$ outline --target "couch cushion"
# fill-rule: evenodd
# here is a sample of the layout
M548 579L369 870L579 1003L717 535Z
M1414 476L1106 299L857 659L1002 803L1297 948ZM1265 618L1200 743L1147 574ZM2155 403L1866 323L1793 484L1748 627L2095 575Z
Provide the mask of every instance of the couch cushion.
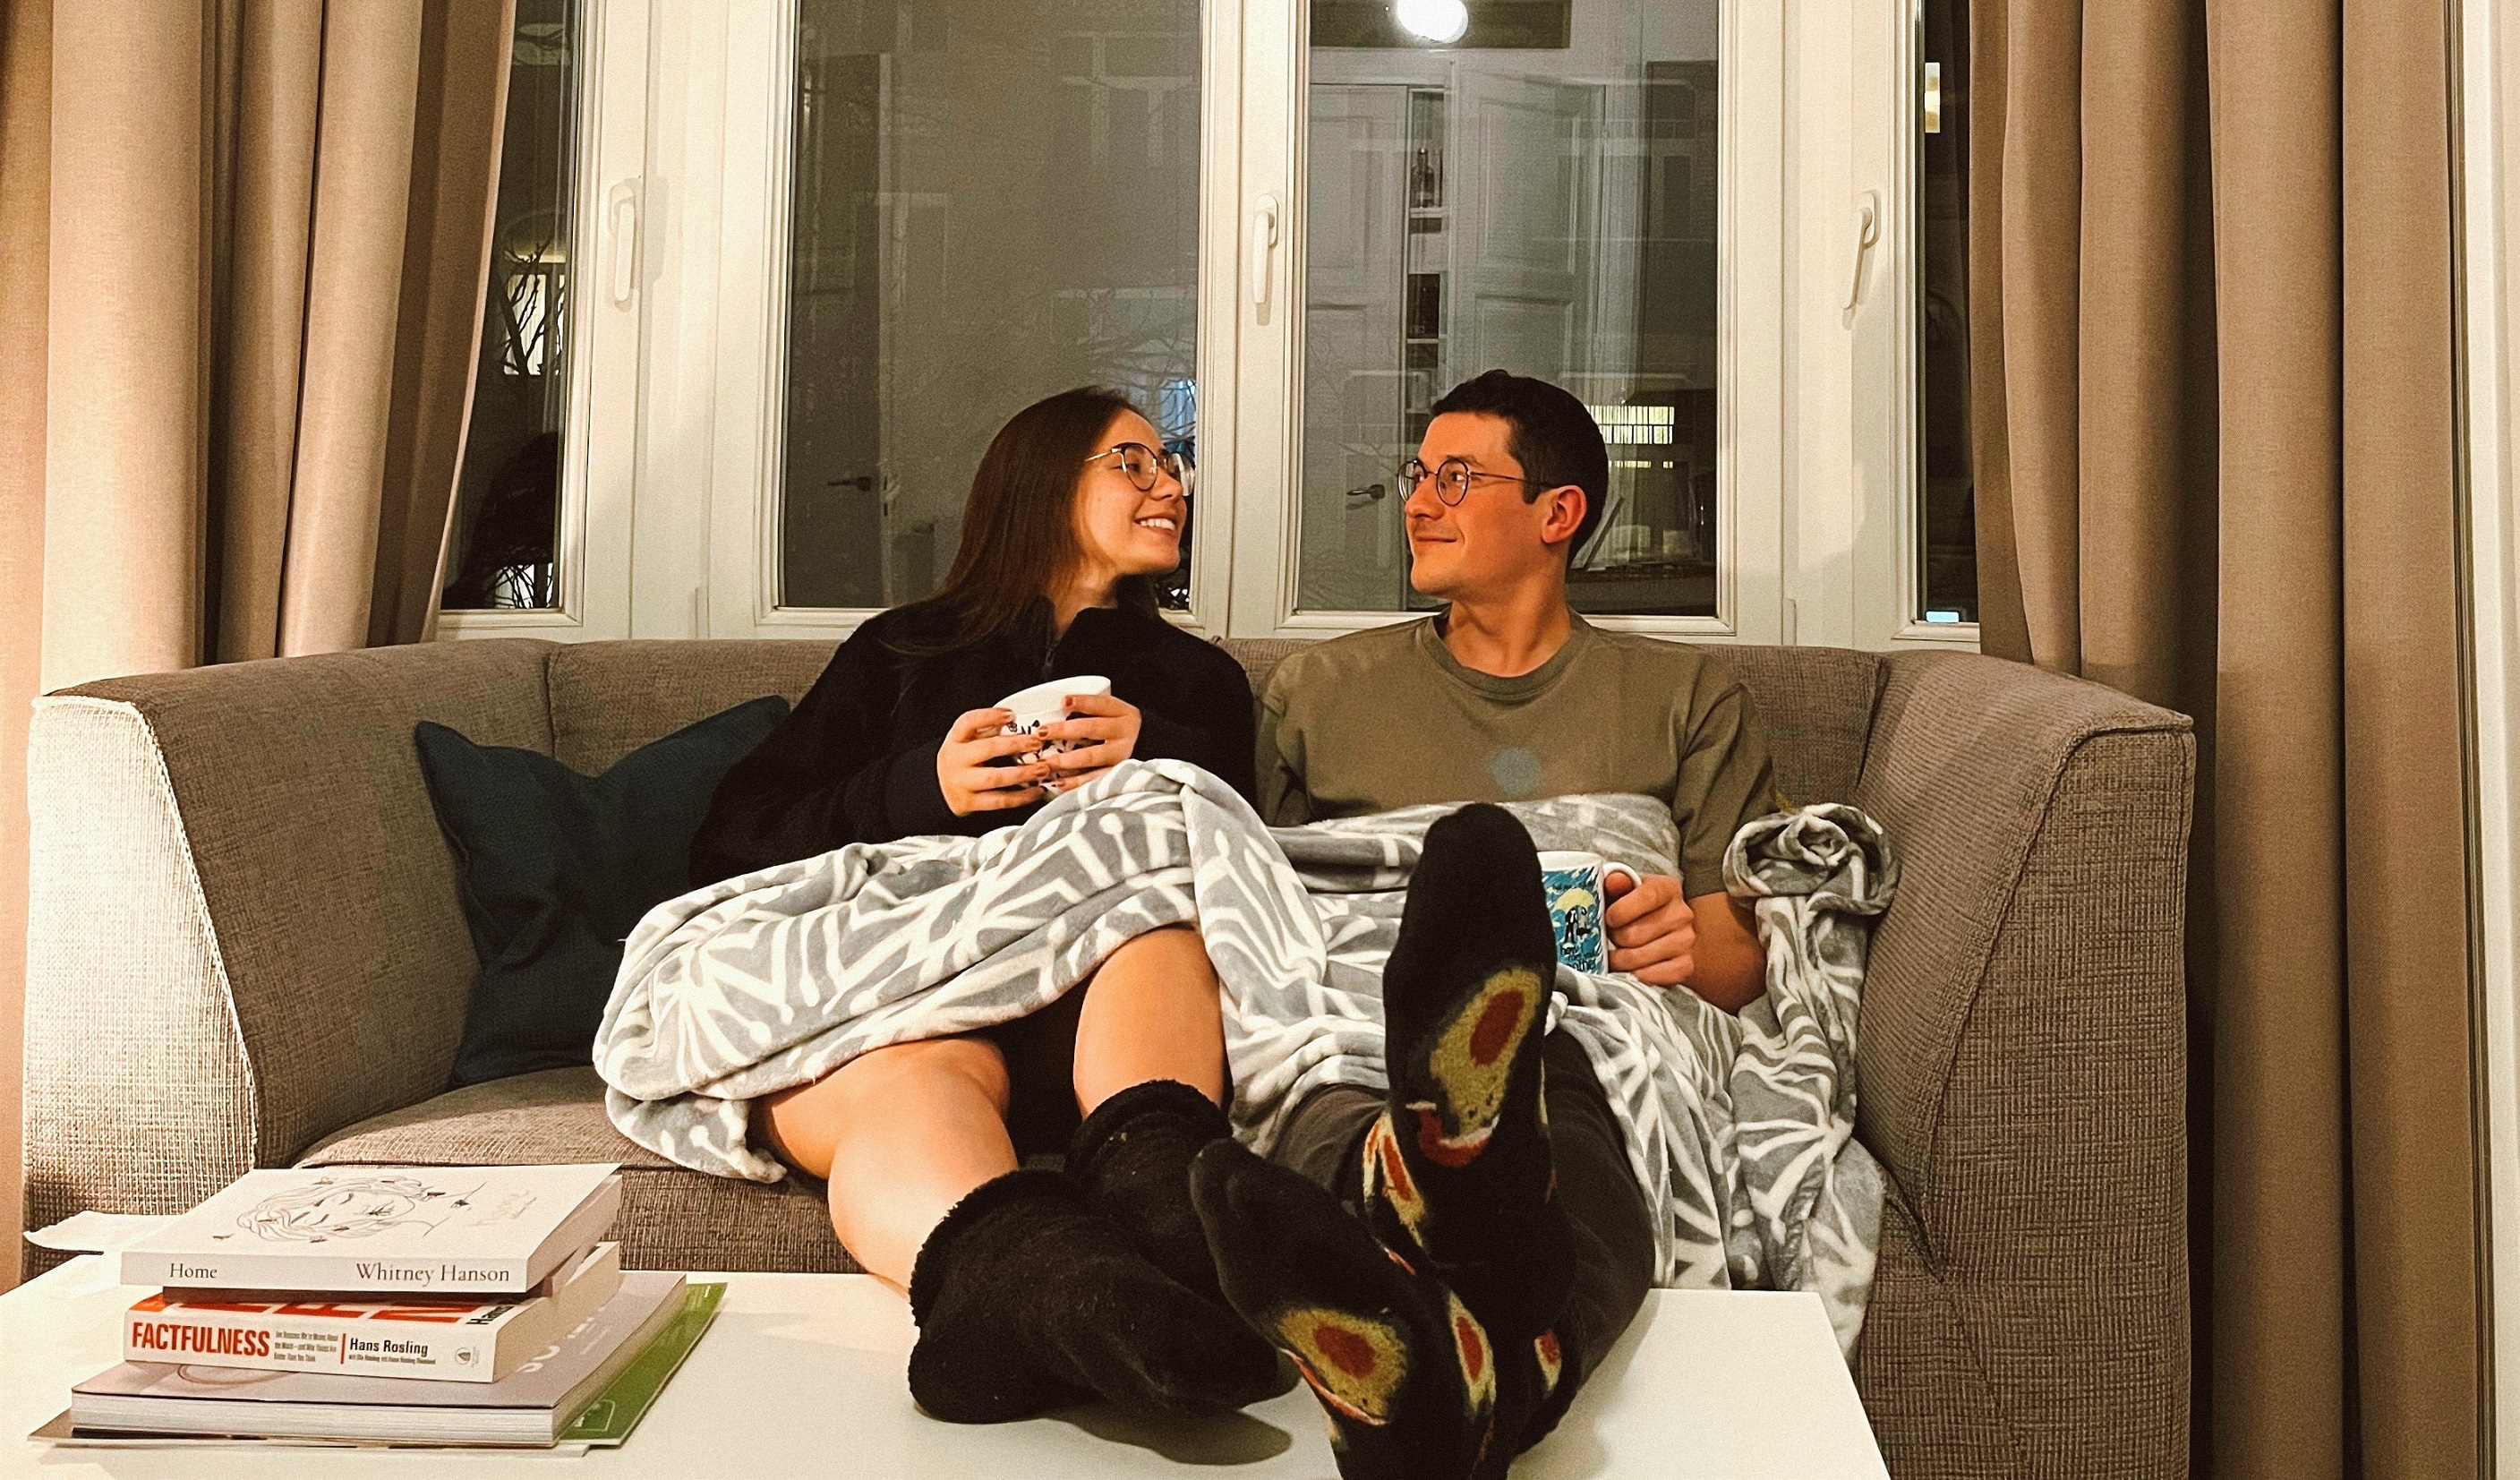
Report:
M298 1165L515 1165L610 1161L623 1167L623 1206L612 1234L624 1244L624 1263L636 1268L739 1271L855 1272L858 1268L832 1234L821 1185L795 1176L771 1186L721 1179L682 1168L621 1136L605 1116L603 1084L590 1066L521 1075L464 1088L360 1123L317 1144Z
M670 1168L675 1164L622 1137L605 1115L604 1085L590 1065L530 1073L459 1089L358 1123L317 1143L299 1158L298 1165L368 1164L452 1165L469 1163L510 1165L608 1161L646 1168Z
M797 701L830 661L835 644L817 641L618 641L556 647L550 659L548 682L553 756L585 774L599 774L641 745L745 700L774 694Z
M1883 661L1877 653L1824 647L1712 646L1703 649L1732 670L1758 706L1768 727L1778 787L1795 804L1850 800L1856 791L1870 735L1873 711L1883 681Z
M1311 645L1311 639L1225 638L1217 640L1217 646L1240 662L1246 671L1255 699L1263 695L1271 674L1282 658Z

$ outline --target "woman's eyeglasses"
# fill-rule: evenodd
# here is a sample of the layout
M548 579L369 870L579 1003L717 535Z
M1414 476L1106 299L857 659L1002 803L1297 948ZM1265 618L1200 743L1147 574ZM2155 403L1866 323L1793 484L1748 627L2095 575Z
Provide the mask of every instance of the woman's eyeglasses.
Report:
M1412 458L1399 470L1405 487L1412 489L1431 476L1439 500L1448 507L1461 505L1473 481L1481 480L1508 481L1546 487L1536 479L1476 471L1460 458L1446 459L1437 469L1429 470L1420 459Z
M1142 443L1132 441L1117 444L1085 460L1088 465L1105 458L1118 457L1120 469L1136 488L1143 492L1153 490L1160 475L1184 483L1187 464L1181 455L1150 448Z

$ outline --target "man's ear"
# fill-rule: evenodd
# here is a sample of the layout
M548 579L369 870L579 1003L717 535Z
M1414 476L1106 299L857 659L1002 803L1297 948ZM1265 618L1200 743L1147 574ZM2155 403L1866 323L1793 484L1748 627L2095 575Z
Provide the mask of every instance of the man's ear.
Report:
M1569 484L1551 489L1542 496L1551 506L1540 530L1545 544L1554 546L1572 539L1581 527L1587 512L1588 497L1580 486Z

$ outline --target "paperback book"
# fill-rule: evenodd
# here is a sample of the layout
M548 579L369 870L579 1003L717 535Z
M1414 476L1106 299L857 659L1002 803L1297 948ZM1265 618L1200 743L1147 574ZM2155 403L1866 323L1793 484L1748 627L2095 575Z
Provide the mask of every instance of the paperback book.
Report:
M519 1448L566 1452L617 1447L628 1439L713 1321L727 1286L716 1282L686 1285L680 1310L550 1445L527 1441L502 1442L429 1440L196 1432L148 1432L77 1426L67 1410L29 1435L32 1440L71 1447L160 1449L193 1445L292 1447Z
M326 1293L393 1292L439 1296L517 1295L527 1292L572 1255L601 1240L619 1210L619 1185L613 1164L552 1166L268 1168L248 1173L193 1210L120 1252L120 1278L128 1284Z
M509 1300L343 1300L323 1296L172 1289L135 1302L123 1321L123 1355L126 1361L342 1373L474 1383L496 1382L565 1334L611 1298L621 1282L618 1243L603 1243L585 1251L526 1296Z
M78 1430L364 1440L410 1443L552 1445L685 1311L686 1282L680 1274L633 1271L622 1274L618 1292L600 1310L501 1381L475 1384L297 1371L277 1371L155 1363L124 1363L73 1387L69 1421Z

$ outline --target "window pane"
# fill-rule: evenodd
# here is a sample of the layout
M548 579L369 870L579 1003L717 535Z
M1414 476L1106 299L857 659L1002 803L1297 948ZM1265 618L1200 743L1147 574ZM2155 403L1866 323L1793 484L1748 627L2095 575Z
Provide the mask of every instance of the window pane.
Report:
M1044 395L1090 381L1121 389L1150 417L1171 449L1194 455L1199 0L803 0L799 12L780 605L800 607L876 607L931 592L954 558L969 478L992 434L1015 411ZM1188 608L1187 561L1172 577L1166 604Z
M562 434L566 411L572 193L580 20L574 0L518 0L480 351L441 604L446 608L548 608L560 605L556 559Z
M1563 384L1591 406L1610 447L1611 481L1598 534L1576 558L1569 598L1589 612L1714 614L1716 548L1716 225L1719 7L1715 0L1607 0L1578 8L1569 0L1417 0L1407 5L1313 0L1305 394L1298 601L1306 609L1394 610L1428 605L1409 590L1397 468L1414 453L1434 400L1453 384L1497 365Z
M1926 121L1920 156L1921 321L1919 378L1922 464L1921 574L1922 609L1908 616L1931 623L1978 621L1973 465L1969 412L1969 345L1967 267L1968 11L1966 0L1926 0L1924 59L1940 67L1940 119Z

